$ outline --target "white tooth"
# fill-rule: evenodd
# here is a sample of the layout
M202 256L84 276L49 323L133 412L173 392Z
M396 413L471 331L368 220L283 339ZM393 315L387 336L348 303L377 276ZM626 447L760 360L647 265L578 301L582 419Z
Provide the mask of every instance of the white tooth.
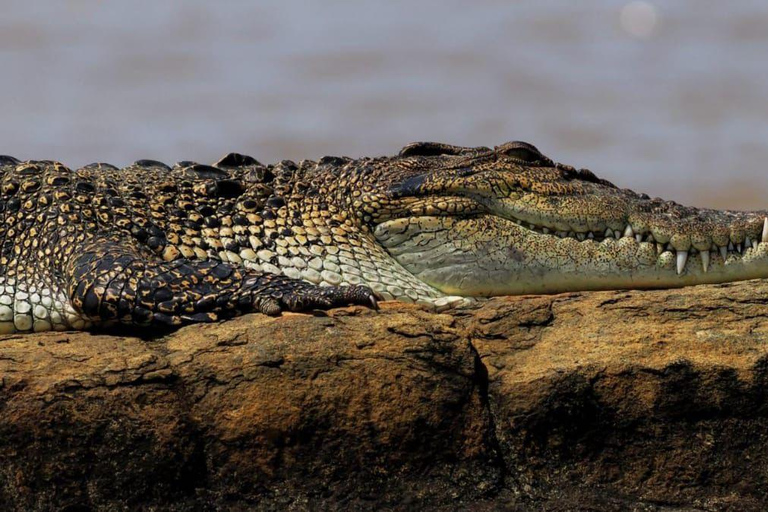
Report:
M577 233L576 236L579 241L584 241L586 237L585 233L579 232L581 233Z
M542 231L544 234L548 234L550 233L550 229L546 227L544 227L543 226Z
M612 238L613 236L613 231L609 228L607 228L604 235L605 238Z
M574 231L570 231L567 236L571 237L572 238L576 236L576 233Z
M728 250L726 246L720 246L719 249L720 254L724 262L727 258L727 252Z
M624 232L623 236L626 237L630 237L634 236L634 232L631 226L632 225L627 225Z
M741 254L742 252L742 244L740 243L739 242L736 246L737 252Z
M752 245L751 241L749 237L746 237L744 244L744 249L752 247Z
M590 239L594 239L594 235L591 231L587 234L587 238Z
M677 274L680 275L683 271L685 267L687 261L688 255L688 251L677 251Z
M764 222L761 239L759 240L762 242L768 242L768 217L764 217Z
M655 242L655 239L654 239L652 234L649 233L646 239L646 242Z
M733 252L734 250L734 246L732 242L729 242L728 247L728 251Z
M710 260L710 255L709 251L706 250L701 252L701 259L704 273L708 272L708 268Z
M621 232L619 230L615 230L614 233L616 239L620 239L621 237Z
M636 235L635 233L635 238L638 243L642 242L642 234L638 233Z
M563 231L558 231L557 234L560 238L564 238L567 237L567 232Z
M657 243L656 244L656 250L657 254L661 255L664 251L664 247L663 244Z

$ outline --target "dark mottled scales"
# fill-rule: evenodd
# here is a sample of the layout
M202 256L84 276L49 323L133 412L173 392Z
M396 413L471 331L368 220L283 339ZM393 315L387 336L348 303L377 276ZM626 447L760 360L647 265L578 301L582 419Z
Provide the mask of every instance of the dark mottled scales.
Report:
M114 321L142 325L211 321L253 310L275 315L283 310L305 310L353 303L376 305L373 292L364 286L322 287L297 279L244 267L240 262L221 260L224 250L233 254L253 249L247 241L272 235L252 219L274 218L276 209L286 204L283 198L274 195L274 172L247 156L231 154L212 166L183 161L172 168L154 160L140 160L123 169L97 162L74 171L51 161L20 162L12 157L0 156L0 265L5 301L0 307L1 332L75 328ZM229 234L233 226L245 230L236 237ZM18 305L18 296L29 305Z

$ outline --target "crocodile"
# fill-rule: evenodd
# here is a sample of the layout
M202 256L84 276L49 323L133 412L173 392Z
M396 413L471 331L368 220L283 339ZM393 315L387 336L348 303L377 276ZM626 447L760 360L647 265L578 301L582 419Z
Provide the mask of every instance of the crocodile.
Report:
M183 160L172 167L154 160L140 160L122 169L101 162L73 170L56 161L21 161L4 155L0 162L0 333L78 330L122 324L141 326L175 326L192 322L211 322L252 311L275 315L283 311L304 311L354 303L375 307L381 299L418 302L441 310L462 304L473 297L626 288L662 288L768 277L768 213L693 208L617 187L589 171L554 162L529 143L512 141L492 148L421 142L407 145L395 157L357 158L335 157L265 165L248 156L232 152L210 166Z

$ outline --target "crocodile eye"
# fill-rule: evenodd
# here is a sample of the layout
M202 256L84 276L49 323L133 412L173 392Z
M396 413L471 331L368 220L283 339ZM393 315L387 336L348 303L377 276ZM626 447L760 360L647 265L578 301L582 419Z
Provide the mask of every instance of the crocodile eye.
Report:
M399 154L400 157L423 156L456 155L460 155L464 153L475 152L486 148L472 148L452 145L434 142L414 142L402 148Z
M545 156L533 145L522 141L515 141L505 143L495 148L496 152L528 164L547 164L551 163L551 160Z

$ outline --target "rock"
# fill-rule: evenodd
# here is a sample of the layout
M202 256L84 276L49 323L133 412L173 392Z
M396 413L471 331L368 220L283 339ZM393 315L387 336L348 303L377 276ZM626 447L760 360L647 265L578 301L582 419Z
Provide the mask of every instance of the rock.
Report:
M0 337L0 501L6 510L368 510L372 509L575 510L761 510L768 499L768 320L768 283L750 282L659 291L601 292L491 299L461 310L436 314L414 305L386 302L379 313L355 307L310 315L287 314L278 318L250 315L218 324L189 326L148 340L124 334L55 333Z
M762 280L673 290L604 292L493 300L468 316L468 331L489 375L488 397L507 477L505 488L514 491L515 503L533 503L538 510L764 510L768 496L768 387L768 284Z
M324 501L345 508L365 508L386 503L443 502L484 497L500 486L502 471L476 353L452 316L427 313L414 306L396 305L377 313L360 308L342 309L318 316L287 314L276 319L253 314L216 325L194 325L153 341L76 332L5 337L0 343L0 502L15 510L134 510L139 507L169 510L291 508Z

